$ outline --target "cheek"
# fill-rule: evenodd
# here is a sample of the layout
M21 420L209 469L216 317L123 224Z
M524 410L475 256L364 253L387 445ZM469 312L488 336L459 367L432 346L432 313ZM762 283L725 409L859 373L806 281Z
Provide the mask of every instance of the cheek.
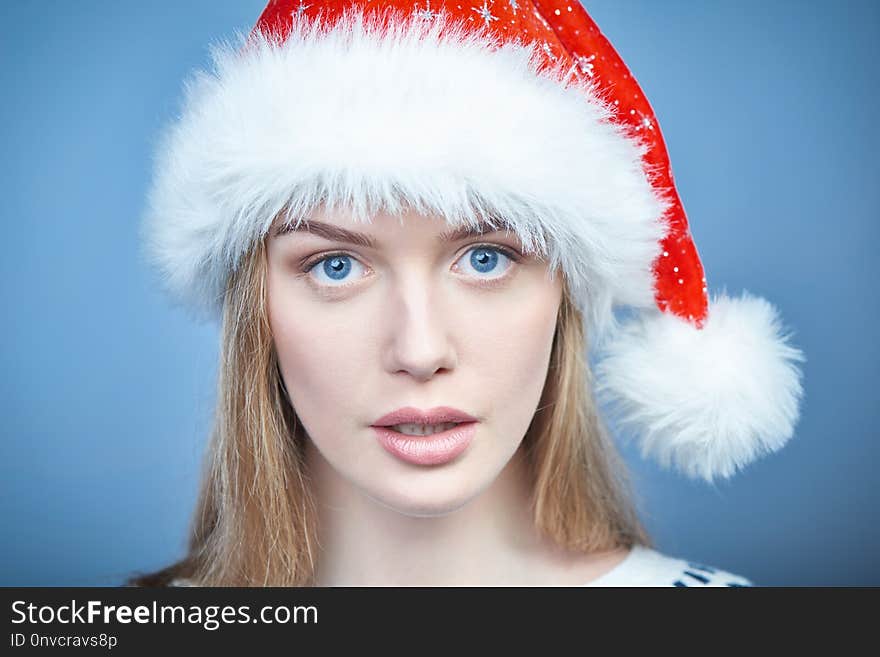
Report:
M470 331L468 357L491 393L485 396L498 420L514 424L531 421L544 386L562 291L552 283L539 280L534 285L522 290L522 294L482 308L479 321L471 323L475 330Z
M288 289L285 295L283 285L273 290L270 284L269 301L269 320L282 374L291 400L306 428L317 428L327 422L329 418L338 417L358 396L357 386L362 385L355 373L365 371L364 352L363 346L367 337L363 334L364 324L342 320L326 310L311 308L309 300L296 290Z

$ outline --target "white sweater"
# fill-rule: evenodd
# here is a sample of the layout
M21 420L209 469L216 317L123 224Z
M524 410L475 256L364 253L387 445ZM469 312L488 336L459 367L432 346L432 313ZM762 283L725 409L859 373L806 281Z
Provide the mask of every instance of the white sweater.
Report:
M583 586L610 587L626 586L637 587L731 587L754 586L753 582L739 575L693 561L667 555L641 545L634 545L627 557L611 570Z

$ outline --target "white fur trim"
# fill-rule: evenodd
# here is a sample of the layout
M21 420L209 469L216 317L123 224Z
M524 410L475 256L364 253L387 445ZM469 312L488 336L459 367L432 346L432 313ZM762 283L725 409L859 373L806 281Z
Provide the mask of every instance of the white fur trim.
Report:
M777 310L766 300L746 294L735 300L722 294L710 303L708 319L701 331L671 313L649 312L624 325L608 343L596 371L598 396L611 403L621 425L634 428L644 456L653 456L664 467L674 466L692 478L700 477L711 482L715 476L725 478L761 455L779 450L793 434L802 394L801 372L796 363L806 360L802 352L788 344L789 334L782 334Z
M266 233L277 213L288 206L290 220L299 220L324 201L329 208L345 207L360 221L381 210L397 213L408 207L445 217L452 225L501 216L527 246L547 255L552 268L563 267L576 303L598 338L613 321L612 303L651 307L654 303L652 262L668 229L662 218L669 200L652 187L642 165L643 142L610 120L611 111L588 85L558 69L539 74L537 45L507 44L489 49L490 37L448 25L443 15L432 23L410 18L385 35L357 11L349 11L346 18L332 27L316 23L298 23L282 46L268 38L257 39L249 48L226 44L213 49L214 70L196 74L189 84L181 117L171 126L160 146L143 231L148 256L161 272L166 289L200 315L218 318L227 277L250 247Z

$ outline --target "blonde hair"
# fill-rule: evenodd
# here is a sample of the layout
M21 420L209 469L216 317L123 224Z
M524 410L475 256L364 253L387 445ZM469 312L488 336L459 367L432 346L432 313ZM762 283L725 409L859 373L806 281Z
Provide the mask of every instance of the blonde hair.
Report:
M266 284L267 265L266 242L261 240L248 254L227 285L222 323L222 358L219 369L215 420L185 558L157 572L135 575L126 583L138 586L165 586L178 577L207 586L312 586L317 557L316 508L303 457L305 437L284 390L268 319ZM547 377L539 406L522 442L532 477L532 501L535 526L563 548L584 552L605 551L636 544L653 545L637 516L626 469L596 411L582 318L564 285Z

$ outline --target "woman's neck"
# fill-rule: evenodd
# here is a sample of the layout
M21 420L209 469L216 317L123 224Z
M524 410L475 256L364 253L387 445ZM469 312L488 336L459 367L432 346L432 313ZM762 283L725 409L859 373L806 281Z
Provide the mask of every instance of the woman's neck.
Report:
M421 516L407 515L378 502L340 476L309 441L306 460L318 501L319 542L320 548L315 583L320 586L452 586L565 585L584 584L609 570L625 556L625 550L588 555L564 552L536 532L529 503L529 486L526 465L520 449L488 487L459 508L441 515Z

